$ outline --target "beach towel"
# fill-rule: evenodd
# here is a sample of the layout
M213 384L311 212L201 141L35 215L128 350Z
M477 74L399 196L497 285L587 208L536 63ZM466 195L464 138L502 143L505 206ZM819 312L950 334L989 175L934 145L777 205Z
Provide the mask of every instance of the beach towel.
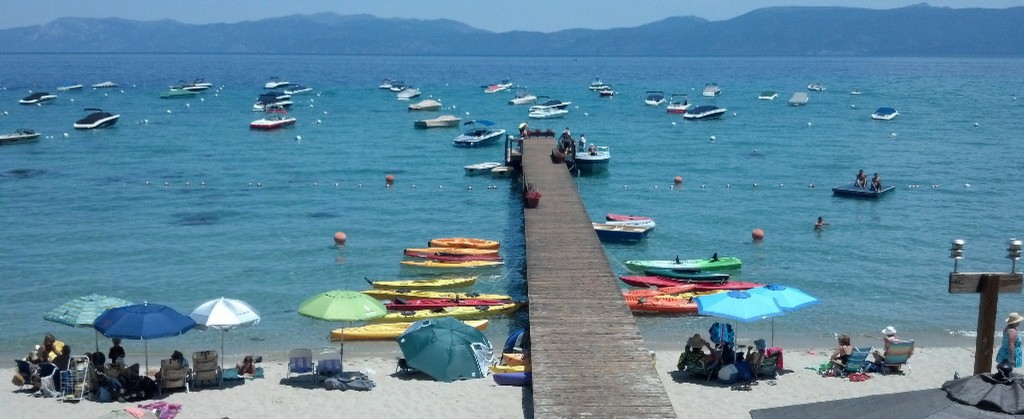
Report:
M242 380L248 378L253 379L260 378L264 378L264 369L261 367L257 367L252 377L244 377L238 374L238 370L235 368L228 368L223 371L223 380L226 381Z
M777 367L779 371L782 371L784 367L783 364L783 351L782 347L775 346L777 347L771 347L766 350L766 356L770 357L774 355L774 354L778 354L777 361Z
M181 410L182 404L170 403L163 401L158 401L150 403L138 405L139 408L157 412L159 419L173 419Z
M326 390L347 390L368 391L373 389L376 385L368 376L360 372L342 372L334 377L326 379L323 384Z

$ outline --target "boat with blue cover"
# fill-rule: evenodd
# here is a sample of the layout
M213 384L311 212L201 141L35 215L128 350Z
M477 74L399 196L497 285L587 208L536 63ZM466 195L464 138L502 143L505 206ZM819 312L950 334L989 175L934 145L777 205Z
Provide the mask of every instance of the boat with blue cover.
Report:
M491 144L504 135L506 131L502 129L493 128L494 123L487 120L472 120L464 123L465 126L470 126L471 128L458 136L453 140L453 144L458 147L477 147Z
M871 118L877 120L891 120L900 114L892 107L879 107L871 116Z

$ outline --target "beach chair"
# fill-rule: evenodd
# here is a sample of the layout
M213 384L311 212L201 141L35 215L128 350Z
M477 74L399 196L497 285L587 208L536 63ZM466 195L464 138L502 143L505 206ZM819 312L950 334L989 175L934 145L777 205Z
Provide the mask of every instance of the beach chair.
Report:
M702 377L706 380L709 380L717 374L720 364L716 362L707 362L704 358L703 354L689 354L684 352L680 357L677 367L681 371L685 372L689 376L698 378Z
M867 362L867 358L871 351L871 347L854 347L845 364L834 361L832 371L836 377L846 377L851 373L858 373L863 372L865 363Z
M198 351L193 354L192 373L192 388L198 388L205 384L220 387L223 380L223 372L220 367L219 362L219 355L215 350Z
M880 369L883 375L890 373L904 373L901 367L906 366L914 350L914 340L907 341L898 341L891 343L888 350L883 354L883 358L880 363Z
M318 382L328 378L334 377L338 375L342 372L342 360L340 354L336 353L332 354L328 354L317 361L316 370L316 377Z
M768 356L763 357L760 362L755 368L754 373L755 377L765 377L771 379L777 379L779 371L778 365L778 361L781 356L781 351Z
M300 375L305 374L314 374L316 372L312 357L312 351L307 348L292 349L289 354L289 359L286 377L287 379L292 373Z
M181 362L171 359L161 359L160 376L157 389L161 395L167 390L183 388L186 393L190 393L189 384L191 380L191 369L186 365Z

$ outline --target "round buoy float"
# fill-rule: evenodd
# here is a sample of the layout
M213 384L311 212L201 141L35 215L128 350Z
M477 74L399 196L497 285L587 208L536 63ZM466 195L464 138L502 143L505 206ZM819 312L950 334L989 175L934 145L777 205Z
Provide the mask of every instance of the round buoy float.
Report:
M755 241L760 241L764 239L764 235L765 235L763 230L759 228L757 228L752 231L752 239Z
M334 234L334 241L336 245L343 245L346 243L347 237L345 233L339 231Z
M682 176L676 176L674 179L674 183L677 185L681 185L683 181L683 180Z
M391 186L393 185L394 181L394 176L391 174L387 174L385 177L386 185L390 187Z

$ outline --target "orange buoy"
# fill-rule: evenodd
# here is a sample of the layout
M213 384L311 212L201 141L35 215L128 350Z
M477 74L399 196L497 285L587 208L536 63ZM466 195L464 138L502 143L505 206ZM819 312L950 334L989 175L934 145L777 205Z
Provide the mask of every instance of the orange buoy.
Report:
M394 181L394 176L391 174L387 174L385 177L386 185L389 186L393 185Z
M678 185L682 184L683 180L682 176L677 176L674 178L674 182L677 186Z
M347 237L345 233L339 231L334 234L334 242L338 245L343 245L346 243Z
M752 239L755 241L759 241L764 239L765 234L763 230L759 228L757 228L752 231Z

